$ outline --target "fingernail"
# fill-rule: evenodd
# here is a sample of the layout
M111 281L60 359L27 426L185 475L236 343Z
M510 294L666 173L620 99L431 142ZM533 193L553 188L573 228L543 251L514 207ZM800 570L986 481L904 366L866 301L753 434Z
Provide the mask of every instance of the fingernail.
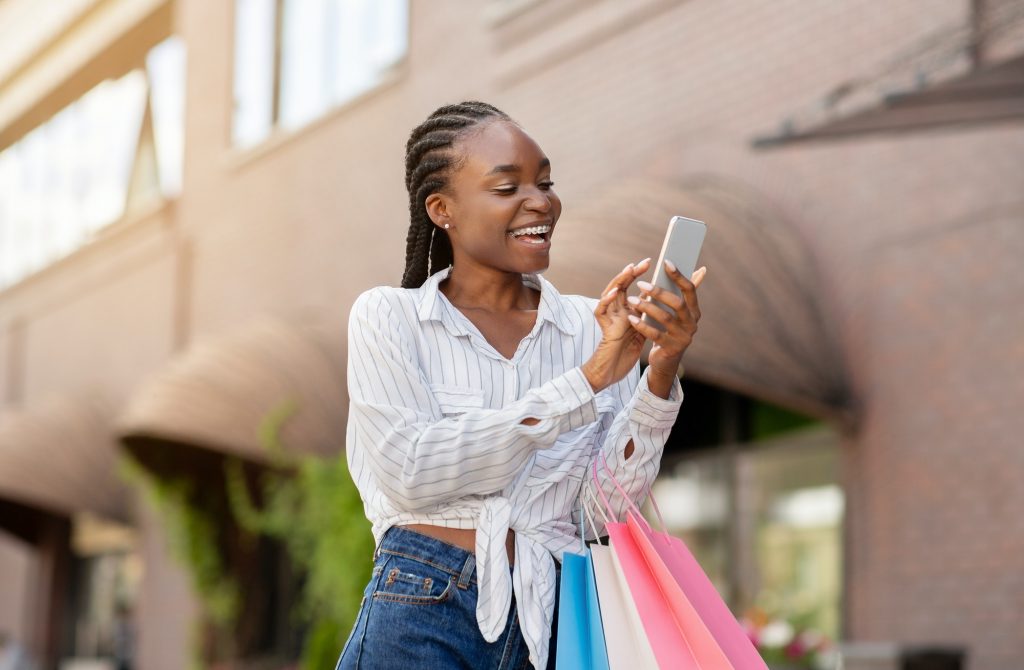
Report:
M638 317L634 315L628 315L628 318L630 322L634 324L634 325L639 323L640 321L639 317Z
M665 265L669 271L676 272L677 268L675 264L670 261L671 260L666 259L664 262Z
M622 272L625 272L629 270L634 266L632 265L634 264L630 263L625 266L624 267Z
M619 290L617 286L614 286L616 287L612 287L606 294L606 297L610 297L615 295L618 291Z
M637 286L644 291L650 291L653 289L653 285L645 281L642 280L637 282Z
M635 264L637 265L635 266L639 266L644 264L650 262L651 259L652 258L648 257Z
M641 301L638 297L634 296L628 296L626 301L633 305L638 305L642 302Z

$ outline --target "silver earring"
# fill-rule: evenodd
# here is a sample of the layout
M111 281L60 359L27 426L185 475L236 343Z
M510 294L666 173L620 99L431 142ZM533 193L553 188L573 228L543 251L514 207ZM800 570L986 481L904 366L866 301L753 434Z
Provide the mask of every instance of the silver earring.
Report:
M450 224L447 223L443 225L446 230L450 228Z

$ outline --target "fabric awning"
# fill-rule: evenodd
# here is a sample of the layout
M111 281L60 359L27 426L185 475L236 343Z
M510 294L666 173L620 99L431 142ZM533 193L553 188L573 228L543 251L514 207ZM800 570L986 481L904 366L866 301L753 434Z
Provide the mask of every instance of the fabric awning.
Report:
M702 177L678 184L639 180L621 184L575 215L563 217L555 234L549 275L560 291L596 297L624 265L650 256L656 261L670 216L681 215L705 221L709 228L698 265L708 265L709 275L700 290L702 314L698 335L683 361L687 375L821 418L849 422L853 404L835 325L828 313L829 307L812 254L792 225L765 198L746 185L715 177Z
M291 323L267 316L236 331L200 342L171 361L136 393L115 423L118 437L141 463L151 469L175 467L191 451L227 453L260 463L269 462L270 454L261 441L261 430L268 418L294 403L295 411L285 419L280 432L280 442L288 452L326 455L340 452L344 445L346 398L344 382L343 334L322 325Z
M117 445L112 432L112 408L94 396L58 396L24 407L7 409L0 414L0 498L27 507L65 516L87 511L117 521L129 521L128 490L117 474Z
M875 133L898 133L950 126L972 126L1024 120L1024 55L972 71L948 81L905 92L888 94L875 105L849 114L826 118L804 127L786 127L780 132L754 139L755 146L766 148L816 140L833 140Z

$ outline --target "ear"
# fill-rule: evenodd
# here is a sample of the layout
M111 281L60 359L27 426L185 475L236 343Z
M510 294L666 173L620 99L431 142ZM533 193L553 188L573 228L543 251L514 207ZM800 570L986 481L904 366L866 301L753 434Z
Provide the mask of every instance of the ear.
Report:
M453 204L447 195L440 193L433 193L426 198L425 205L428 215L433 223L440 228L444 228L446 224L451 224L451 209Z

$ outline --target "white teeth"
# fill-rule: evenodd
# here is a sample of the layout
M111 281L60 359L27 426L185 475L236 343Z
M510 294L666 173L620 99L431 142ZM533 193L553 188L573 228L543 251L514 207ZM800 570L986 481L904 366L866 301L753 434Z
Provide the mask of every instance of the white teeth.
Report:
M531 235L546 234L551 231L551 225L540 225L542 226L537 226L519 229L511 232L510 234L514 237L520 237L526 235Z

